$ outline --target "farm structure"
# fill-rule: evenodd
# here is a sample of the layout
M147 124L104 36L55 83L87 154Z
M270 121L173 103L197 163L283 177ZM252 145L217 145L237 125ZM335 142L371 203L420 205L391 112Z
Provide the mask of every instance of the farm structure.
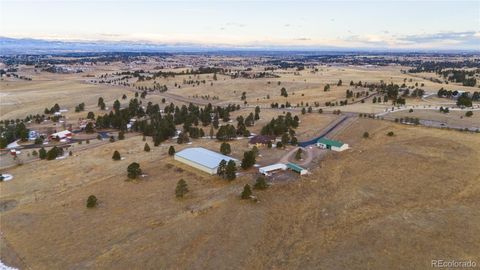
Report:
M57 132L50 135L49 134L49 139L57 139L61 140L62 139L70 138L74 135L73 134L72 132L68 130L64 130L64 131Z
M259 168L259 172L265 175L269 175L274 172L277 171L281 170L285 170L287 169L287 165L280 163L276 163L278 164L274 164L267 166Z
M269 141L271 143L275 142L276 137L275 136L265 135L256 135L249 139L249 140L248 144L251 146L258 146L256 147L264 146L268 145Z
M198 147L193 147L191 148L187 148L180 151L175 154L174 157L175 160L183 163L212 175L217 173L218 166L221 161L224 160L228 162L232 159L238 166L239 160L221 154L204 148Z
M323 149L327 149L340 152L341 151L343 151L349 149L349 148L348 144L343 143L343 142L332 140L325 138L320 138L317 142L317 146Z
M308 170L294 163L289 162L289 163L286 164L287 168L300 174L301 175L306 175L308 172Z

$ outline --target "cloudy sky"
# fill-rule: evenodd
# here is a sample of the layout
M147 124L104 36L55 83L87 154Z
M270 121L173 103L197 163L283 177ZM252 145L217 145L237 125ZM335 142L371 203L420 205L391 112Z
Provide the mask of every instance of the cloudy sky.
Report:
M192 44L212 46L252 47L282 46L305 47L373 48L386 49L480 49L480 1L304 1L177 1L173 2L161 1L12 1L0 0L0 36L22 38L35 38L59 40L85 40L138 41L165 44Z

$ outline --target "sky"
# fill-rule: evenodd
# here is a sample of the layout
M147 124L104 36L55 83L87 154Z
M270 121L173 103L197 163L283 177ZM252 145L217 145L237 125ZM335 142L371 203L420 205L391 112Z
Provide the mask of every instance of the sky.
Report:
M190 44L206 46L246 47L319 47L398 49L467 49L480 50L480 1L303 1L145 1L10 1L0 0L0 36L16 38L30 38L72 41L117 41L146 42L158 44Z

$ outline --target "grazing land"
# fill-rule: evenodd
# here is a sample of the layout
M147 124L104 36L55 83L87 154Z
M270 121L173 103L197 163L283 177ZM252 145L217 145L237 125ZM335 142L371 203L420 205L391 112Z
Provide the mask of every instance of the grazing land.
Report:
M480 202L480 128L479 71L461 81L453 80L446 67L437 72L418 68L427 63L435 62L468 66L479 61L478 55L342 55L317 57L303 54L235 55L204 54L99 55L36 57L34 66L18 57L3 57L0 87L1 150L0 174L13 176L12 180L0 182L1 262L22 269L138 269L203 269L366 269L429 269L432 259L460 258L480 262L480 217L478 209ZM222 143L228 143L230 151L224 153L241 161L231 181L224 175L210 175L173 158L172 147L177 152L190 147L201 147L220 153ZM291 170L275 172L265 177L269 188L258 189L259 167L294 161L309 172L302 176ZM340 152L319 148L315 142L322 136L348 145L348 150ZM272 141L254 147L250 142L256 135L273 136ZM132 163L140 164L141 172L136 178L128 169ZM177 190L183 178L189 191L180 197ZM241 199L246 184L254 188L252 196ZM86 206L90 194L97 198L92 208ZM245 165L251 151L254 155L253 164ZM65 130L72 134L61 138L56 134ZM119 153L119 160L113 160L114 151Z

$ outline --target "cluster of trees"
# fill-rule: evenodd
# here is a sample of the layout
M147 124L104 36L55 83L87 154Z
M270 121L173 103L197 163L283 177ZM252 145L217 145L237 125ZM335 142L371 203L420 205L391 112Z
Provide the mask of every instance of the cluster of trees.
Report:
M54 114L55 112L59 112L60 110L60 106L56 103L55 102L54 107L53 105L50 109L46 108L44 110L44 114Z
M26 141L28 139L29 129L27 129L25 123L22 121L15 121L11 120L11 121L6 120L2 122L4 123L0 127L0 148L4 148L10 143L19 139L22 141Z
M75 112L80 112L85 110L85 103L81 102L83 103L81 103L75 107Z
M47 152L43 147L39 150L38 155L40 159L53 160L57 158L58 157L63 156L64 152L64 148L55 146L52 148Z
M237 170L235 162L233 160L229 160L227 163L226 160L221 160L217 169L217 175L221 177L230 181L234 180L236 177L236 172Z
M451 70L444 70L437 72L439 74L449 81L458 83L462 83L463 86L475 86L477 81L476 80L475 75L476 73L480 73L480 69L474 70L459 70L453 69Z
M274 118L267 124L262 128L261 133L263 135L273 135L278 136L285 133L289 132L291 134L295 134L294 130L292 130L297 128L299 124L299 120L298 116L291 117L293 116L290 112L287 112L285 116L278 116L278 118Z

